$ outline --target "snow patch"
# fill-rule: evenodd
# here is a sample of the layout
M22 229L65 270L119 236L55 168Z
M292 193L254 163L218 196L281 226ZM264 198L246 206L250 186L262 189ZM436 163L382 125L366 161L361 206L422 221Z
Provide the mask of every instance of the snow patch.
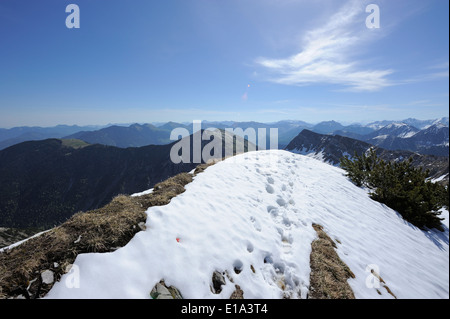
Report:
M153 188L142 192L132 194L131 197L137 197L150 194L153 193L154 188L153 190Z
M297 149L299 148L289 151L295 154L303 155L308 157L316 159L320 161L325 162L324 155L324 148L320 149L322 150L309 149L305 147L302 147L302 149Z
M43 231L36 234L30 237L15 243L5 247L1 248L0 249L0 253L1 253L9 249L11 249L20 245L33 238L40 236L45 233L51 230L50 228L49 230Z
M449 174L447 174L449 173L445 174L437 178L429 180L433 183L436 183L441 181L445 179L447 177L448 177Z
M388 135L380 135L373 138L379 140L384 140L390 136Z

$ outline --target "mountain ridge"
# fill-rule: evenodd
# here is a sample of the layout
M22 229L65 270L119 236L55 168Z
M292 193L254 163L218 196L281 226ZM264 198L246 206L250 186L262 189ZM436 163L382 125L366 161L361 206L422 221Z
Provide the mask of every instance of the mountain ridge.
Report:
M284 120L276 122L266 123L252 121L248 122L222 121L202 121L202 129L213 127L220 129L229 128L233 129L240 128L244 130L250 128L256 130L260 128L267 129L278 128L278 140L279 148L283 149L305 128L322 134L341 135L368 142L387 149L405 149L426 154L446 156L448 152L448 139L443 132L435 132L427 135L423 134L414 135L436 125L443 131L448 130L448 116L439 119L425 120L419 120L411 118L400 121L383 121L373 122L365 125L356 123L348 125L343 125L335 121L325 121L314 124L296 120ZM179 123L171 121L166 123L142 124L111 124L101 127L88 126L88 130L82 130L83 127L62 125L48 128L22 127L8 129L0 129L0 149L28 140L42 140L48 138L71 138L81 139L91 144L101 144L125 148L130 147L137 147L149 145L161 145L171 143L170 136L173 129L178 128L187 129L192 135L193 129L193 123ZM396 133L392 126L409 126L410 130L402 134ZM69 136L60 132L64 129L73 131Z
M378 146L362 141L348 137L336 135L327 135L321 134L307 130L303 130L297 137L292 140L285 150L315 158L333 165L339 165L340 159L344 156L352 157L355 152L360 155L366 152L371 148L375 149L380 158L390 161L404 160L413 157L413 166L418 167L423 167L430 170L430 177L435 179L447 175L440 182L448 184L449 178L448 174L449 170L449 161L448 157L437 156L433 155L424 155L409 151L401 150L388 150Z
M164 145L151 145L140 147L121 148L97 144L91 145L75 140L64 140L52 139L41 141L24 142L0 151L0 226L18 228L39 227L48 228L62 222L78 211L84 211L100 207L108 202L116 195L136 193L143 189L149 189L157 183L182 172L188 172L207 159L203 155L198 163L194 163L193 144L194 138L201 142L200 152L213 140L220 138L224 139L226 132L218 131L202 140L200 131L183 139L188 145L189 157L184 157L185 161L175 164L172 160L171 150L179 141ZM248 150L248 142L238 138L231 139L233 150L222 142L221 154L214 154L214 149L208 149L211 158L233 154L237 140L243 141L244 151Z
M70 289L64 284L71 274L65 274L54 286L46 298L149 298L154 287L163 280L169 285L177 288L183 298L192 299L229 298L238 287L244 298L256 299L279 298L307 298L310 294L310 246L317 236L314 226L324 230L336 247L337 254L353 273L348 282L356 298L442 298L448 296L448 273L429 270L444 267L448 263L444 257L448 246L448 228L444 234L420 230L407 224L392 210L369 199L365 191L349 182L340 169L297 154L275 150L246 153L220 162L208 168L187 185L183 195L175 197L168 205L150 208L147 212L146 230L138 233L128 245L110 254L80 254L73 264L81 270L80 289ZM383 283L378 289L367 284L373 273L382 274ZM223 273L223 280L218 291L213 285L215 273ZM427 259L422 258L417 251L427 251ZM421 289L413 289L420 282ZM415 275L414 283L409 279Z

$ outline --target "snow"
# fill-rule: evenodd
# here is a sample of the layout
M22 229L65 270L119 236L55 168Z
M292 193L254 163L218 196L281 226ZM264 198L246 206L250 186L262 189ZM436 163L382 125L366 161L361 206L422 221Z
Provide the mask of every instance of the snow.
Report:
M418 133L414 131L406 131L406 132L399 134L398 137L403 138L408 138L412 137Z
M40 236L45 233L50 231L52 229L50 229L38 233L30 237L17 242L5 247L1 248L0 249L0 253L1 253L5 251L16 247L20 245L33 238Z
M433 179L431 179L431 182L436 183L441 181L445 179L449 174L447 174L449 173L445 174L437 178Z
M317 237L311 223L321 224L329 236L337 242L337 253L357 277L348 280L357 298L393 298L383 287L379 288L380 295L374 287L370 267L375 268L397 298L449 298L449 245L448 212L444 211L446 231L442 233L435 230L423 231L404 221L395 211L369 198L365 190L354 186L344 175L344 171L309 157L278 150L245 153L226 160L209 167L186 186L186 191L171 200L167 206L148 208L147 229L138 233L127 245L111 253L79 254L74 263L78 270L77 286L68 284L73 273L66 274L54 286L46 298L150 298L149 292L161 279L179 289L184 298L196 299L217 298L229 298L237 283L244 292L244 298L281 298L285 296L305 298L309 287L311 242ZM226 271L232 278L234 283L225 277L227 283L220 294L213 294L210 290L212 274L216 271ZM234 267L243 269L238 275L234 271ZM282 291L280 282L284 282L287 288Z
M384 140L390 136L388 135L380 135L373 138L379 140Z
M355 156L351 154L346 151L345 150L342 154L342 157L346 157L351 160L353 160L353 156Z
M392 123L386 126L385 127L385 128L390 129L395 128L399 128L407 126L407 124L403 123Z
M132 195L129 196L133 197L137 197L150 194L153 192L153 188L142 192L132 194Z
M309 149L305 147L302 147L302 149L297 148L292 150L290 150L290 152L301 155L303 155L308 157L313 158L322 162L326 162L324 156L324 148L320 149L322 150Z
M383 140L390 136L390 135L394 135L399 138L408 138L412 137L417 134L420 130L419 130L404 123L392 123L388 125L387 125L380 129L380 132L386 133L388 134L381 134L378 136L373 138Z

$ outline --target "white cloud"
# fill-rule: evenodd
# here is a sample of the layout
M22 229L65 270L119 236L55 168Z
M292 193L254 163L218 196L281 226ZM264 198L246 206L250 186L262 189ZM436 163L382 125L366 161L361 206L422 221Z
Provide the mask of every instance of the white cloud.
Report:
M414 83L418 83L431 81L440 80L445 78L449 78L449 65L448 61L443 63L432 65L424 69L424 71L422 74L412 77L408 79L404 80L404 84ZM431 69L433 72L430 73Z
M449 68L449 61L446 61L441 63L435 64L430 66L429 69L444 69L448 70Z
M448 78L449 76L449 61L447 61L442 63L431 66L428 68L431 69L436 70L436 72L426 75L426 76L429 80L433 80L443 78Z
M269 73L267 80L280 84L301 86L315 84L338 84L347 90L358 91L376 91L395 84L386 77L394 72L389 69L372 69L363 67L362 62L355 59L361 48L380 37L375 32L381 33L380 29L370 30L365 27L365 19L367 15L365 8L366 2L359 0L350 0L321 27L309 31L304 34L300 52L290 57L281 59L261 58L256 59L256 63L266 69Z

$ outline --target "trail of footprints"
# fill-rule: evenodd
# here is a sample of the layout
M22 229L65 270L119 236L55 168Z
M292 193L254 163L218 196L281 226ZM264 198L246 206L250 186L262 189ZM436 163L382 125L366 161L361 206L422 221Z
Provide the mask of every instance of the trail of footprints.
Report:
M301 290L304 290L306 284L300 281L296 275L293 263L288 261L292 255L292 245L294 241L292 234L292 229L300 223L304 226L308 224L299 218L298 210L294 207L295 203L293 198L294 192L294 184L292 179L297 178L295 170L298 165L286 158L287 170L283 170L284 174L279 174L279 171L275 169L262 169L260 164L256 163L256 173L263 175L266 179L265 191L275 197L274 204L267 206L267 212L277 226L277 230L280 236L281 244L281 250L279 260L274 261L272 255L267 255L264 260L265 267L263 271L282 291L284 298L303 298ZM261 231L261 225L257 219L252 216L250 220L257 231ZM253 244L248 247L249 252L253 252Z

